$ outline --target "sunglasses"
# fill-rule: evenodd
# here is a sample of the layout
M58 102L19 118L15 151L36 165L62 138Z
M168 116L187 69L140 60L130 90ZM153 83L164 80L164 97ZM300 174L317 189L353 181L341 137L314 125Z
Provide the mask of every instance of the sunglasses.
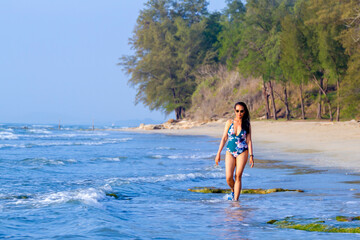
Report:
M244 113L246 111L242 110L234 110L238 113L241 112L239 113Z

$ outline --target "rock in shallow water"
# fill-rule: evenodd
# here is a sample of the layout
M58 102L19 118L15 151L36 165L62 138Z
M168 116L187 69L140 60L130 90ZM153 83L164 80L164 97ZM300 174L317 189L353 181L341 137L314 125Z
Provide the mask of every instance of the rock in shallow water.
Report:
M282 220L271 220L266 223L268 224L272 224L276 225L280 228L286 228L300 230L318 232L344 233L360 233L360 227L345 227L341 226L337 227L331 225L323 224L326 222L321 220L309 223L309 219L296 219L286 218ZM344 222L348 220L349 219L359 220L360 218L358 217L350 217L350 218L342 216L337 216L335 220Z
M353 221L360 220L360 216L352 217L340 216L336 216L336 220L342 222L349 222Z
M277 192L285 192L290 191L303 192L303 190L296 190L277 188L273 188L275 189L242 189L241 194L267 194ZM207 193L223 193L227 194L231 192L231 190L230 189L226 189L211 187L194 187L196 188L191 188L187 190L194 192Z

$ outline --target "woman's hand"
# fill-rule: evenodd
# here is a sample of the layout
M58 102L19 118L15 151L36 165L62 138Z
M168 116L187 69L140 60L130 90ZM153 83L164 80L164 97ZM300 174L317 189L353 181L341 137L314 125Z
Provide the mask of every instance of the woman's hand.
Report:
M254 166L254 162L253 155L252 156L251 154L249 163L251 166L252 169Z
M216 165L218 165L220 161L220 153L217 153L216 157L215 158Z

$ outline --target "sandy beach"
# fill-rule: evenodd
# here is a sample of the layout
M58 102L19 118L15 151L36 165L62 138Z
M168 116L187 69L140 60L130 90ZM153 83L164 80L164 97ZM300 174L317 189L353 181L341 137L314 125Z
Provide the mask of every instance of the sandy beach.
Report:
M354 121L342 122L308 121L252 121L252 138L254 146L254 154L256 159L256 144L264 145L276 151L300 153L313 154L313 158L309 158L303 159L303 163L317 166L344 169L353 172L360 172L360 123ZM224 121L218 121L187 129L166 129L146 130L135 128L124 130L145 133L157 133L183 135L205 135L217 138L221 138L224 130Z

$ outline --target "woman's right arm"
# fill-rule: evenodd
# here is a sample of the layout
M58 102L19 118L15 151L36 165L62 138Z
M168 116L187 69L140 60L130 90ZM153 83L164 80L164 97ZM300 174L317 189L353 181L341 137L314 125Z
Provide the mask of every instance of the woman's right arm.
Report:
M231 122L231 120L228 120L225 125L225 126L222 138L220 144L217 154L215 158L215 159L216 164L217 166L220 161L220 155L223 148L228 138L228 130L230 126Z

